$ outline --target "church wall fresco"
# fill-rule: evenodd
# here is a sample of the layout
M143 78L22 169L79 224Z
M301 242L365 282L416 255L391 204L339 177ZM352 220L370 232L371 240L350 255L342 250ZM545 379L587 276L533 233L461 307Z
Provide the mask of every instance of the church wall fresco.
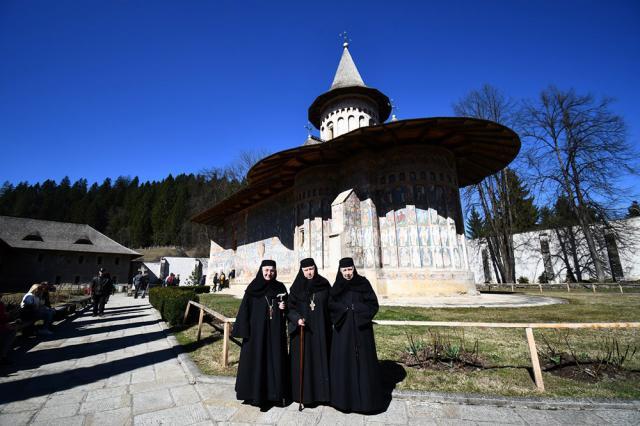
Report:
M286 282L293 280L300 258L313 257L322 271L333 280L336 258L352 256L357 267L366 272L380 293L394 294L394 289L407 293L433 293L441 280L458 292L474 292L465 286L472 282L468 266L464 236L460 233L462 221L455 167L451 154L441 149L426 150L409 148L400 152L365 152L357 158L346 159L342 164L310 168L296 175L294 189L227 218L217 238L223 238L222 248L211 255L209 267L214 271L235 269L238 283L251 281L262 258L272 258L278 263L279 278ZM337 196L347 189L353 189L336 205L332 206ZM331 245L336 237L339 245ZM331 247L340 252L331 254Z

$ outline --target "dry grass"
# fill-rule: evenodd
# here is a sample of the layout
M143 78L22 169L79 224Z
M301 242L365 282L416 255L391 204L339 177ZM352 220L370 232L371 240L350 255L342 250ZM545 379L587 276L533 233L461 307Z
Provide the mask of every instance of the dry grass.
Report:
M396 385L400 389L526 396L538 395L529 371L530 360L523 329L466 329L438 328L440 332L449 334L452 340L464 338L470 346L477 338L481 355L495 368L464 372L454 370L446 371L432 371L403 367L407 376ZM381 307L376 319L395 319L457 321L529 322L599 322L640 321L640 294L598 293L594 294L588 291L556 292L544 292L568 300L568 304L527 308L492 308L436 309L405 307ZM620 398L640 398L640 379L607 378L596 383L585 383L545 373L543 375L548 396L566 396ZM586 356L596 356L602 349L600 344L605 337L614 337L623 345L640 346L640 329L620 329L616 330L574 330L566 332L551 330L535 330L538 347L542 348L542 335L561 351L567 337L575 352ZM223 369L220 362L222 347L221 335L207 324L203 331L201 344L194 344L196 331L194 326L177 333L178 340L189 350L194 360L206 374L221 375L235 375L240 349L234 344L230 345L230 366ZM425 327L395 327L377 325L375 329L378 356L384 365L394 365L407 347L407 332L415 337L428 336ZM229 296L217 295L204 295L201 302L229 316L234 316L240 301ZM625 364L625 369L640 372L640 355Z

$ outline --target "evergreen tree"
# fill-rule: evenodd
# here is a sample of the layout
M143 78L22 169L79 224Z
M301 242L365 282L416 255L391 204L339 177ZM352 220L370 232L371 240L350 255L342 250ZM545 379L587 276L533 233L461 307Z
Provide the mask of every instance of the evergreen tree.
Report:
M634 200L628 209L628 211L627 218L638 217L640 217L640 206L637 201Z
M470 239L476 239L481 238L484 234L484 230L485 224L477 210L473 206L469 218L467 222L467 234Z

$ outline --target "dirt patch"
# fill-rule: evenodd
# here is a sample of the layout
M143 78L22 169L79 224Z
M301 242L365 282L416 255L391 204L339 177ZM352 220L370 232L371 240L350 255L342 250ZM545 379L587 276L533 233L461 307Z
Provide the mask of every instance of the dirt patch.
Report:
M596 360L583 360L577 363L575 358L568 354L563 353L557 356L554 362L548 362L542 366L542 370L559 377L566 378L587 383L596 383L603 380L640 380L640 371L625 369L617 365L606 363Z

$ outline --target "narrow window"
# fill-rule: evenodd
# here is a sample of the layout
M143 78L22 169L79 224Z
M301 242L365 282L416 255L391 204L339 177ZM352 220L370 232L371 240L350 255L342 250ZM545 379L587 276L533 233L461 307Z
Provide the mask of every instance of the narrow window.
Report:
M79 284L80 280L80 276L75 276L74 282L75 284Z
M98 265L102 264L102 258L103 257L99 256L97 258L97 263Z
M118 257L116 257L115 260L115 265L119 265L120 258Z
M61 276L57 275L55 278L55 284L60 284L61 282Z
M40 262L42 262L44 257L45 256L41 253L39 253L37 257L37 261Z

